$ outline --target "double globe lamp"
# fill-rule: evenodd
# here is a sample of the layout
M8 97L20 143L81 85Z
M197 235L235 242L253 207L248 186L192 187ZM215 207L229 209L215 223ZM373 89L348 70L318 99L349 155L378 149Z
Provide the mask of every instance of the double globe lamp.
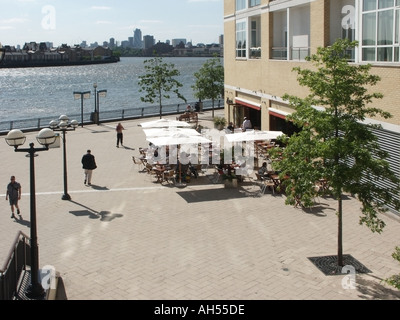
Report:
M66 133L69 131L75 131L79 124L78 121L74 120L70 121L69 120L68 116L64 115L60 116L59 121L51 121L50 123L50 127L53 131L57 131L62 132L63 148L63 166L64 188L64 193L61 200L65 200L68 201L72 199L68 193L67 174L67 166L66 143Z
M30 225L31 263L31 282L26 291L26 296L31 299L43 299L45 295L45 292L39 280L39 256L37 238L36 207L35 174L34 159L38 156L37 152L45 151L49 150L49 146L53 144L57 140L53 130L47 128L40 131L36 139L40 145L45 146L41 148L35 148L34 143L30 143L30 148L24 149L20 148L26 141L26 137L22 131L18 130L13 130L9 132L5 140L9 146L14 147L15 152L22 152L27 153L27 157L30 158L30 219L31 227Z

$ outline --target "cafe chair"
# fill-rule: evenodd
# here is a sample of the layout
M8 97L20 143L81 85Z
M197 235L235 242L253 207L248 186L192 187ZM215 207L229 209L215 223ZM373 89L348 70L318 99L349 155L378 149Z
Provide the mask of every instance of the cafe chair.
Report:
M167 182L168 182L169 186L170 185L172 181L172 184L176 184L176 180L175 176L176 176L175 170L169 170L165 172L164 171L164 175L163 180Z
M139 170L139 172L143 172L144 170L144 166L142 162L142 161L137 160L135 156L132 156L132 160L134 164L138 166Z

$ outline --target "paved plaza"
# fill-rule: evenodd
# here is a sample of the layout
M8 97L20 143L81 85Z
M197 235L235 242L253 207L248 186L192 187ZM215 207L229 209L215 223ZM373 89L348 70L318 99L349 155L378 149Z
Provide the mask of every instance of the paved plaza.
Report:
M400 300L400 292L381 281L387 277L400 273L400 264L391 257L396 246L400 246L400 223L398 218L388 215L382 216L387 225L382 234L372 233L367 227L359 225L360 207L358 202L349 197L344 201L343 251L364 265L371 272L356 275L353 289L344 275L326 276L308 258L337 255L337 229L336 202L329 198L321 198L314 210L306 211L285 205L285 196L268 192L258 197L259 187L253 183L241 183L238 189L225 189L222 183L213 183L210 179L213 169L190 182L185 189L166 184L156 183L154 176L140 172L131 157L139 155L139 147L146 147L148 143L139 124L147 120L124 121L124 148L116 148L116 122L85 126L67 134L68 190L73 200L63 202L63 157L62 148L41 152L35 160L37 213L40 266L53 265L61 276L68 300L373 300ZM9 147L3 135L0 139L1 168L0 173L2 207L0 217L0 265L4 262L19 231L29 235L30 182L29 159ZM5 199L6 186L12 174L21 183L23 195L20 203L23 221L10 220L10 208ZM91 187L85 186L81 160L87 149L91 149L98 166L94 173ZM200 125L212 128L211 112L200 114ZM35 140L36 133L28 133L26 146ZM216 115L221 115L223 111L216 111Z

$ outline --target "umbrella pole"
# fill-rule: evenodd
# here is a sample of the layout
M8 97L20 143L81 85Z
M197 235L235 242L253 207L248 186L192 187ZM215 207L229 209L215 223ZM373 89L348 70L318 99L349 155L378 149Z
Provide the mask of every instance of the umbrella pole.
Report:
M177 186L178 187L186 187L186 184L182 183L182 175L181 177L182 173L181 169L180 154L180 145L178 145L178 154L179 170L179 182Z

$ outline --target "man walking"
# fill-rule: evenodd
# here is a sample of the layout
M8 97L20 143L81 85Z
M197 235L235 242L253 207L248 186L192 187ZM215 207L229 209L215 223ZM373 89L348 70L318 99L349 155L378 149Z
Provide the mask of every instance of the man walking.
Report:
M12 176L10 180L11 180L7 187L6 197L6 201L9 200L12 212L11 219L16 218L14 211L15 213L15 208L17 208L17 213L19 216L21 220L23 216L21 216L19 207L18 202L21 198L21 187L20 183L16 182L16 180L15 176Z
M87 153L83 156L81 161L83 166L85 178L84 182L85 186L87 183L90 187L91 186L92 176L93 170L97 168L95 157L91 154L91 150L87 150Z
M116 128L117 134L117 148L119 148L119 145L120 143L122 147L123 145L123 130L125 130L125 128L121 125L123 124L119 123L118 124Z

